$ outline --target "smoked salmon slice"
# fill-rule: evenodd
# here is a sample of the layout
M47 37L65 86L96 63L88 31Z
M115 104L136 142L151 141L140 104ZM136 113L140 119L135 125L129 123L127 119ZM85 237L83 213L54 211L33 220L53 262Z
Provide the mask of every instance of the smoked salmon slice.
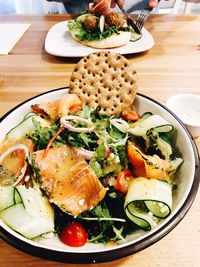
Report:
M83 212L91 209L97 205L104 197L106 193L106 190L100 182L98 178L87 162L82 157L78 156L75 149L65 145L49 148L48 154L44 157L44 150L37 151L32 154L32 165L35 171L35 175L39 182L41 187L45 191L49 198L50 202L55 204L62 210L74 216L77 216Z

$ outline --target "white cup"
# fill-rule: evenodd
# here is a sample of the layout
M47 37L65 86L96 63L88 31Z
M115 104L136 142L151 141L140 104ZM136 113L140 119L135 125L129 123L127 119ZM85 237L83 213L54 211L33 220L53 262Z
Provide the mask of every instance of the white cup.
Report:
M200 95L192 94L178 94L169 98L166 104L167 107L179 117L186 126L194 138L195 137L200 136Z

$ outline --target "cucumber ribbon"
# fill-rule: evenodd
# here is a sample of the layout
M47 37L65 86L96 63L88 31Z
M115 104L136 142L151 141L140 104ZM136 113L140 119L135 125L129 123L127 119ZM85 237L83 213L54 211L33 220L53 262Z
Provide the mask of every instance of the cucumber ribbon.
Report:
M37 188L27 188L22 185L14 187L12 186L0 186L0 219L11 228L15 231L19 233L27 238L32 239L43 234L50 232L54 232L54 212L47 198L42 195L41 191Z
M171 213L172 203L172 186L167 182L156 179L148 179L143 177L139 177L134 179L130 182L128 192L125 199L125 204L124 206L125 212L128 218L137 225L145 230L149 230L155 227L160 218L165 218Z
M157 132L159 133L160 132L167 133L172 131L173 130L173 126L167 121L159 115L151 115L146 118L146 117L143 119L138 121L138 123L136 123L135 127L130 129L129 132L134 135L137 136L145 137L148 131L153 129Z

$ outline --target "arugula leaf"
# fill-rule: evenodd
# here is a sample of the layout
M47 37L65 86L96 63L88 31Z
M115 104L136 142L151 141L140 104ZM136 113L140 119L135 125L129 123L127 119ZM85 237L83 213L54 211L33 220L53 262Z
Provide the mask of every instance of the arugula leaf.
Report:
M98 146L96 142L98 139L95 133L94 132L90 133L79 133L68 131L66 131L61 134L62 140L64 142L70 144L75 147L81 147L89 150L92 151L96 150L96 149Z
M111 218L110 212L109 211L107 207L105 202L103 200L102 203L98 205L93 209L91 211L91 215L92 213L95 217L102 218Z
M90 242L99 242L101 243L108 242L110 238L109 239L110 233L108 236L108 232L112 232L113 221L109 220L111 221L99 221L98 223L100 231L100 233L96 236L92 236L90 240ZM94 216L100 218L111 218L110 212L109 211L107 207L105 202L103 201L92 210L89 212Z
M50 127L43 127L33 118L34 129L33 133L28 136L28 138L29 138L33 141L35 145L35 149L38 150L44 149L48 145L49 141L58 130L59 129L59 125L55 124ZM54 140L54 145L56 145L59 141Z
M94 224L94 220L92 223L93 227L90 227L91 221L85 222L86 226L89 231L89 240L90 242L101 243L105 243L111 240L115 240L124 239L123 236L123 228L124 222L122 226L119 222L115 224L115 223L112 219L112 217L105 201L103 201L93 209L91 211L87 212L87 216L91 216L91 218L95 218L99 219ZM118 229L119 225L120 224L120 229ZM84 216L81 218L84 219ZM102 219L107 219L105 220Z

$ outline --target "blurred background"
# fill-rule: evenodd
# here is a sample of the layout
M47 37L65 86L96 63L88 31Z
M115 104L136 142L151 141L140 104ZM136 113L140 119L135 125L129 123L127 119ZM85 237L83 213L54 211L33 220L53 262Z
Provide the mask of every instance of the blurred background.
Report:
M66 13L65 9L62 3L50 2L49 2L45 0L0 0L0 14L59 14ZM154 13L163 14L200 14L200 3L187 3L182 0L161 0L159 4L159 7L155 9ZM132 0L126 0L125 7L126 9L130 11L131 9L131 4Z

